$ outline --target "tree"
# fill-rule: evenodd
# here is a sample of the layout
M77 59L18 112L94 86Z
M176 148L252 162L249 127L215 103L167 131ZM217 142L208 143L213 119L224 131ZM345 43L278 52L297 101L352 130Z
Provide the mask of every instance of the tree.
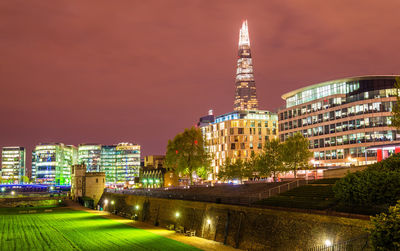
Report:
M210 159L208 154L205 149L205 142L203 136L199 128L192 127L191 129L185 129L183 133L180 133L175 136L173 140L168 141L166 156L166 166L175 170L176 173L180 173L184 175L189 175L191 186L193 183L193 173L195 172L200 173L203 177L207 175L207 173L204 169L208 170L210 163Z
M250 165L246 163L246 162L239 158L234 161L233 162L230 158L226 158L224 164L220 170L219 169L218 178L221 180L227 181L228 180L233 180L237 179L238 180L242 183L243 178L251 176L253 171L250 167Z
M26 176L21 176L21 178L20 182L24 183L25 184L29 183L30 179Z
M268 177L272 175L275 182L277 173L284 170L283 161L282 162L283 156L282 152L283 148L281 143L280 145L279 139L274 139L270 141L266 141L264 147L262 151L258 156L256 164L256 168L260 175Z
M400 201L398 201L396 205L389 208L388 213L382 213L374 217L371 217L371 222L373 227L369 230L370 232L370 236L372 244L375 250L400 250Z
M300 169L310 169L311 167L308 163L312 156L312 152L308 150L309 145L309 141L305 138L299 132L290 137L282 144L282 159L287 169L292 170L294 173L295 178L297 178L297 171Z
M395 78L396 82L394 86L394 87L396 90L397 103L393 106L392 111L392 118L391 122L393 126L400 130L400 78L398 77Z

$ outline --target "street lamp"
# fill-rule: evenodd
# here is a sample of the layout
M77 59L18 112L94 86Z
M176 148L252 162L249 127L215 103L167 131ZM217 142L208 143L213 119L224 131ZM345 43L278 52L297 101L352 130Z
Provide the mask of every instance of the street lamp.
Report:
M211 224L211 220L209 219L207 219L207 224L210 225Z
M175 215L176 218L179 218L180 217L180 213L178 212L176 212Z
M15 191L11 191L11 195L15 195Z
M136 205L135 208L137 210L139 210L139 205Z
M114 201L112 199L111 204L112 205L114 205Z
M329 247L333 245L332 244L330 240L328 239L326 240L325 241L325 246Z

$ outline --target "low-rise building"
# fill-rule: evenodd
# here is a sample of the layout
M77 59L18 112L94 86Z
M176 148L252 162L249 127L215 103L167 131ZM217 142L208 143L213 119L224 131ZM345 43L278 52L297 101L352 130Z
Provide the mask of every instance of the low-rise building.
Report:
M171 169L169 169L164 166L165 156L163 155L150 155L144 157L144 165L142 169L140 177L140 181L143 187L148 188L156 188L163 187L178 186L178 175Z
M72 166L71 185L71 196L73 200L83 202L86 207L90 207L92 208L96 206L102 195L104 191L105 185L105 172L87 172L87 168L85 164L81 164Z

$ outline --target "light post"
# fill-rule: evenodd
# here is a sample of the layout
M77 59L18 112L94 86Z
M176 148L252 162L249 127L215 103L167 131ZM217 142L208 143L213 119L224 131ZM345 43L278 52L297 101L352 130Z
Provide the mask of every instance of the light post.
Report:
M178 220L180 216L180 212L178 210L175 214L175 229L176 229L178 224Z
M110 203L112 206L112 208L113 212L111 213L115 213L115 203L113 199Z
M104 209L105 210L108 204L108 200L106 198L104 201L104 207L103 205Z
M139 205L135 205L135 211L134 220L138 221L136 220L138 220L138 216L139 210L140 209Z

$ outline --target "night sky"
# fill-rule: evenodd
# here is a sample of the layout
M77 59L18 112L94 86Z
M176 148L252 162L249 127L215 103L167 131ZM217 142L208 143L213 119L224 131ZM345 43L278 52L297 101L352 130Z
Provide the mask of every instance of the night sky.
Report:
M32 1L4 0L0 2L0 146L18 145L27 147L28 159L33 146L41 142L61 142L75 145L87 142L107 144L122 142L133 142L141 145L143 154L164 154L167 141L185 128L193 125L212 108L217 115L233 110L234 83L239 31L242 20L248 19L251 45L260 109L275 110L283 105L281 94L317 82L352 76L374 74L399 74L400 46L400 1L352 0L328 1L283 1L279 0L243 1L186 1L159 0L127 1L49 0Z

